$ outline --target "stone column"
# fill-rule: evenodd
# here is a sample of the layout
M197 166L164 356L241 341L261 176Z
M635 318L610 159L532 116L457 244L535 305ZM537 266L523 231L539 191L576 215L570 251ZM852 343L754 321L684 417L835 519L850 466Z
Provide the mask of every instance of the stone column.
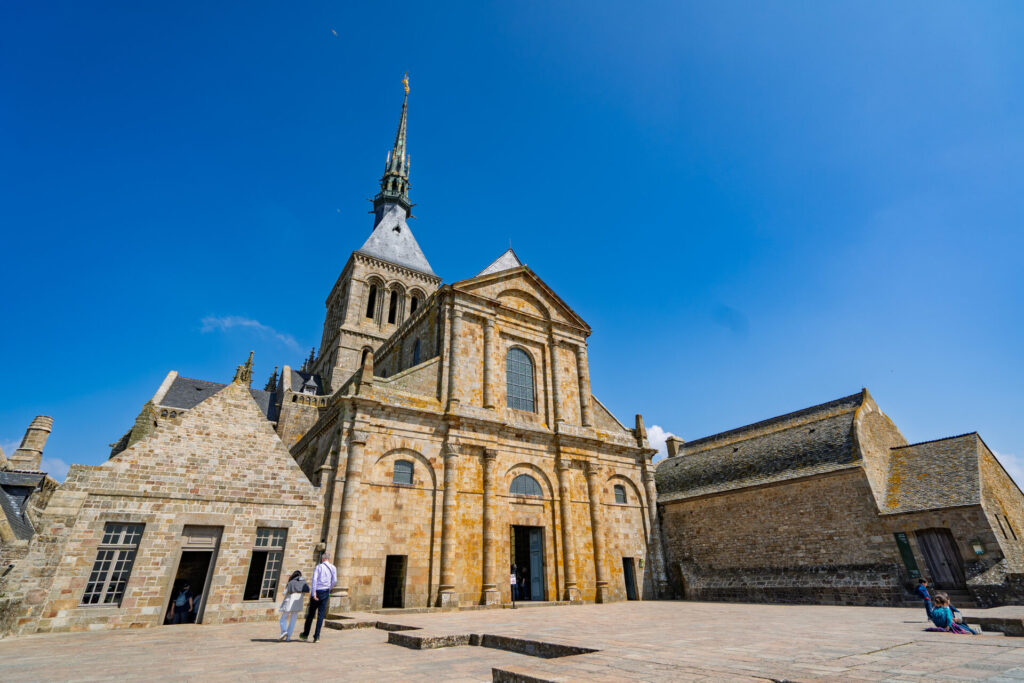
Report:
M494 508L495 502L495 476L494 472L497 460L497 452L492 449L484 449L483 461L483 544L482 551L483 557L482 578L483 588L482 605L500 604L500 595L497 584L497 576L495 564L495 556L497 545L497 533Z
M451 332L451 338L449 344L448 390L448 400L449 408L459 403L459 399L455 396L456 390L456 383L457 367L459 363L458 354L458 348L462 330L462 311L456 310L453 303L452 309Z
M493 357L495 352L494 343L494 319L489 317L484 320L484 349L483 378L483 407L486 409L495 409L494 393L495 381L493 374L494 372L494 366Z
M557 464L557 474L559 490L559 500L564 572L564 600L579 601L581 597L577 584L571 515L571 491L569 483L569 462L560 455Z
M354 553L354 540L360 491L364 447L369 435L362 431L353 430L349 437L349 451L342 497L340 531L337 539L335 551L335 560L337 564L338 582L334 590L337 600L337 608L344 611L350 610L351 600L350 588L352 581L352 561Z
M657 505L657 495L654 474L650 464L645 460L643 464L643 476L648 504L650 537L649 552L652 563L652 572L656 598L663 598L667 595L668 586Z
M590 385L586 346L582 344L575 346L579 396L581 407L581 422L584 427L591 427L593 424Z
M550 358L552 378L552 394L553 418L555 423L563 421L561 414L559 377L558 350L558 344L553 335L549 335Z
M343 498L343 489L345 478L342 467L340 450L342 446L342 430L339 428L324 464L319 468L320 474L320 485L325 488L325 495L326 499L324 509L326 527L323 539L326 548L337 547L337 541L341 516L340 509Z
M455 589L455 577L454 554L457 541L456 531L457 491L456 473L458 456L457 446L446 443L444 457L444 480L442 518L442 529L439 594L438 599L438 607L458 607L458 599Z
M592 530L596 583L595 601L600 603L607 602L609 597L609 590L605 564L604 532L603 519L600 508L602 504L600 500L600 485L598 479L601 469L598 465L588 462L586 468L586 473Z

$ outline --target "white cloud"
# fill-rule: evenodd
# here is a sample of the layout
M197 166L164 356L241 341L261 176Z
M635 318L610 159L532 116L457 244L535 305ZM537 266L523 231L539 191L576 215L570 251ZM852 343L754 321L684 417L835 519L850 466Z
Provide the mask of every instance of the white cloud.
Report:
M20 445L21 439L6 441L0 441L0 448L5 456L5 457L9 458L17 449Z
M997 458L1019 487L1024 488L1024 459L1013 455L1001 453L994 453Z
M263 324L258 321L239 316L207 316L202 319L201 333L206 333L214 331L223 331L237 327L251 328L260 334L275 339L286 346L297 351L301 350L297 341L291 335L280 332L269 326Z
M666 432L663 428L658 425L651 425L648 429L648 439L652 448L656 448L659 452L654 456L653 461L656 462L667 457L666 439L675 435L670 432Z
M52 478L58 481L63 481L69 470L69 464L59 458L52 458L43 455L40 469L48 474Z

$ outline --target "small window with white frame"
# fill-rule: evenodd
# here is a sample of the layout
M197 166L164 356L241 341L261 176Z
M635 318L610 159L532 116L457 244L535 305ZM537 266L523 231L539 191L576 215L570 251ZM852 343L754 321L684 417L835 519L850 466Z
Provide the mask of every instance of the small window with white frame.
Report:
M104 533L82 599L81 605L109 605L120 606L132 569L144 528L144 524L120 523L111 523L105 524Z
M286 540L287 530L280 528L258 528L246 583L243 595L243 600L275 600L281 570Z

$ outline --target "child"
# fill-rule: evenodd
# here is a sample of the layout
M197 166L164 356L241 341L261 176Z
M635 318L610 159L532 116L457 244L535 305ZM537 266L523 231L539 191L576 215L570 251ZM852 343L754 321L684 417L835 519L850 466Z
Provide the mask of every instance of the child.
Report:
M941 597L950 611L955 623L963 626L973 631L970 627L966 626L966 622L962 612L955 607L951 602L948 595L944 592L938 593L936 597Z
M966 625L955 623L952 612L949 607L949 599L938 593L932 601L932 608L930 616L932 622L935 626L924 629L928 631L934 631L947 632L959 634L977 634Z
M930 621L933 609L931 597L928 590L928 582L926 578L921 578L918 585L915 590L915 591L924 602L924 606L926 610L926 615Z

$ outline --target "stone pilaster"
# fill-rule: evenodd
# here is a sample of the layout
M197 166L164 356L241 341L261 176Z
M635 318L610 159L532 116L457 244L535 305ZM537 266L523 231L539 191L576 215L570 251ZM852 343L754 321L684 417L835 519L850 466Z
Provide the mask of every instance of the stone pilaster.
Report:
M320 476L319 483L325 491L325 503L324 507L326 526L323 537L326 548L337 547L337 542L341 517L341 506L343 498L343 489L345 481L344 471L341 470L342 464L341 452L343 430L338 429L329 453L323 464L319 469Z
M495 324L493 318L487 317L484 322L484 356L483 379L483 407L486 409L495 409L494 390L495 385L493 356L495 352L494 345L494 330Z
M497 584L497 575L495 563L495 557L497 546L497 533L494 510L495 500L495 468L497 461L497 452L492 449L485 449L483 456L483 536L482 553L483 557L482 578L482 605L500 604L500 595Z
M666 596L668 591L668 585L657 504L657 495L654 475L651 464L645 459L643 465L643 470L642 474L648 501L649 523L650 534L649 553L652 563L652 572L656 598L662 598Z
M569 484L569 462L560 456L556 465L559 490L559 502L563 556L564 580L563 600L578 601L582 598L577 584L575 563L574 538L572 531L571 512L571 488Z
M457 490L456 473L459 453L455 445L449 443L445 445L444 462L444 482L442 512L442 529L439 594L438 599L438 607L458 607L458 598L455 592L456 575L455 570L456 524Z
M595 601L599 603L607 602L609 597L609 589L605 561L604 532L603 517L601 513L600 486L598 479L601 469L598 465L588 462L586 468L586 474L593 541L593 547L596 581Z
M460 362L458 350L460 340L462 332L462 312L456 309L453 301L452 308L451 330L449 346L448 389L448 402L449 408L460 403L456 395L458 368Z
M333 592L337 596L336 607L343 612L350 608L350 585L352 577L352 564L360 489L362 471L363 453L368 436L367 432L354 430L350 433L348 445L349 451L342 497L340 529L336 544L335 557L338 573L338 583Z
M581 344L575 347L576 363L577 367L578 387L581 410L581 422L584 427L591 427L593 424L591 394L589 376L589 368L587 356L586 346Z
M563 421L561 414L558 350L558 343L552 334L549 333L549 341L550 357L552 380L552 396L553 418L555 423Z

